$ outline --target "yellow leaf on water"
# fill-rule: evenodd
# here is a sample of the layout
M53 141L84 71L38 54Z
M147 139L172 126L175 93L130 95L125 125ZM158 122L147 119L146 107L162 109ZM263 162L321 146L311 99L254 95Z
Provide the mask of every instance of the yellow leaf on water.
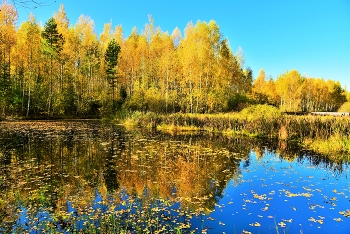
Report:
M347 211L340 211L339 214L343 215L345 217L350 217L350 210L345 210Z
M284 222L281 222L277 224L279 225L279 226L283 228L287 226L286 225Z
M241 232L244 234L253 234L251 232L244 230Z
M288 222L290 223L294 220L292 219L287 220L283 219L282 219L283 222Z

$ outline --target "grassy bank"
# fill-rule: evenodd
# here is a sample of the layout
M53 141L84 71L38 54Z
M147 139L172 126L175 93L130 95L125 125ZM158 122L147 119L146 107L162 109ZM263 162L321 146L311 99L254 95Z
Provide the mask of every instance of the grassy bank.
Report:
M258 105L249 107L238 113L199 114L181 113L167 114L145 113L137 112L129 113L125 113L117 118L120 123L128 127L132 127L137 126L149 128L155 128L162 131L198 131L219 132L229 136L240 135L245 135L253 137L260 137L275 138L279 140L295 140L307 148L319 153L327 155L342 154L347 158L346 154L350 154L350 117L316 116L307 115L303 116L286 115L277 108L265 105Z

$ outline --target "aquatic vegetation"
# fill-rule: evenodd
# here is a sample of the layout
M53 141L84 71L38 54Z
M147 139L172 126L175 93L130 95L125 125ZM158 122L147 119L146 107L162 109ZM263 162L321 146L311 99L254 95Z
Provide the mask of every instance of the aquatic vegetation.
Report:
M309 138L305 139L303 143L305 147L306 147L316 152L322 153L322 154L326 155L334 160L344 160L348 161L350 160L349 156L350 150L350 135L348 135L341 133L334 133L336 134L332 135L325 139L323 138L311 139Z
M256 105L244 109L238 113L199 114L181 113L168 114L142 113L137 113L137 118L132 118L136 126L146 126L163 131L168 131L172 132L181 131L204 131L212 133L221 133L227 136L232 137L245 136L263 138L275 138L285 141L296 141L306 148L329 157L333 153L339 153L346 154L350 152L350 139L349 141L350 118L346 117L318 116L313 116L309 115L301 116L288 115L284 114L275 107L266 105ZM340 160L349 159L341 157Z
M171 232L175 230L186 230L190 228L189 220L190 212L185 215L171 209L173 207L159 199L153 199L146 202L131 198L128 198L116 207L111 199L108 204L104 202L95 202L85 211L80 211L76 208L68 207L68 212L50 213L42 209L31 213L27 210L21 213L15 229L16 232L23 231L37 231L41 232L52 231L66 232L71 233L83 231L83 232L114 233L130 232L135 233L148 233ZM100 199L100 194L96 193L95 201Z
M190 131L200 131L200 129L199 127L191 126L176 126L172 124L173 125L169 125L161 124L163 125L158 125L156 129L162 131L173 132Z

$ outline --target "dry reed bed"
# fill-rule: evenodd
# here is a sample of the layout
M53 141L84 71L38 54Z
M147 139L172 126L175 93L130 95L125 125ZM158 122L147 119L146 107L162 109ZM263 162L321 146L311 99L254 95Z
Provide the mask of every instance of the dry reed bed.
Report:
M187 128L191 127L198 130L204 130L216 132L225 132L246 133L266 137L276 137L283 140L290 139L318 138L327 139L336 134L344 136L349 136L350 132L350 118L346 117L312 116L300 116L282 115L275 117L256 116L252 118L238 114L240 113L212 114L185 114L179 113L167 115L157 115L153 113L148 113L139 117L136 124L140 126L156 127L159 126L166 128L178 127L179 131L182 127Z
M279 111L278 108L261 105L246 109L239 113L198 114L182 113L167 114L145 113L133 113L126 118L125 122L129 124L169 131L197 130L213 132L221 132L226 135L239 135L239 134L256 137L260 137L275 138L279 140L295 140L299 142L307 148L326 155L343 154L350 154L350 117L318 116L307 115L301 116L291 115L287 115Z

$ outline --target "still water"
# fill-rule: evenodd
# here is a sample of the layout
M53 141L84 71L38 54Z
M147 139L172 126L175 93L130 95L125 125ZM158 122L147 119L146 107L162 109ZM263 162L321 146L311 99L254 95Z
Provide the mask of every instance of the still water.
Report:
M97 232L102 233L247 233L350 233L350 214L349 167L347 163L335 162L302 150L291 143L243 138L230 139L223 136L200 133L182 134L162 133L141 129L127 131L121 126L101 123L97 121L33 121L0 123L0 232L55 233Z

